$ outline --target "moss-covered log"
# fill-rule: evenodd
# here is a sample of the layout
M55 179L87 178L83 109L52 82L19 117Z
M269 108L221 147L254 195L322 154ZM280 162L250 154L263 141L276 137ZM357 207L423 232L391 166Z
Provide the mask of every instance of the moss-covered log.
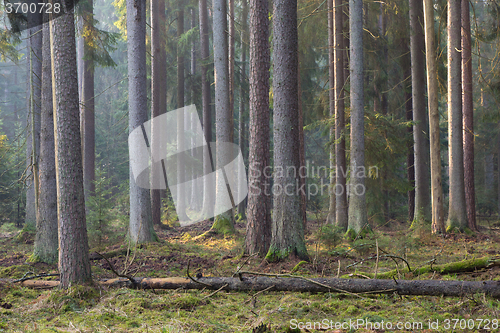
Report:
M445 264L435 265L431 264L420 267L413 270L410 272L415 276L435 272L443 275L464 272L469 272L481 269L490 268L494 266L500 266L500 258L496 257L484 257L482 258L465 260L457 262L453 262ZM410 273L408 266L400 269L395 269L385 272L377 272L377 279L385 279L398 278L399 274L403 275ZM371 273L359 272L357 273L373 278L375 274ZM350 275L344 275L343 278L348 278Z
M220 277L204 277L194 281L187 278L135 278L133 283L129 280L124 278L112 279L100 282L101 286L116 287L123 287L149 289L206 289L215 290L220 289L228 291L259 291L267 289L271 291L314 292L334 292L364 294L362 293L413 295L442 296L462 296L468 294L482 293L500 299L500 281L454 281L432 280L403 280L355 279L321 278L308 279L300 277L283 278L267 277L245 277L240 278ZM36 281L30 280L20 283L24 286L34 288L52 288L58 286L58 281Z

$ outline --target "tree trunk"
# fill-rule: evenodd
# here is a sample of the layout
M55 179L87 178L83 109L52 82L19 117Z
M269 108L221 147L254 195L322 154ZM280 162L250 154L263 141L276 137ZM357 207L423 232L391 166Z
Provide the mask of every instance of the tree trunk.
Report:
M129 92L129 133L141 125L148 120L147 109L147 96L146 89L147 85L146 74L146 47L145 43L146 29L146 7L145 2L132 0L127 0L127 38L128 60ZM133 173L130 167L130 210L129 237L133 243L143 243L153 241L156 239L153 228L151 216L151 203L149 190L143 188L139 188L135 182Z
M27 58L28 62L28 94L27 98L28 108L28 131L26 148L27 146L26 164L30 173L28 176L26 196L26 204L25 227L31 227L35 230L36 222L36 216L38 201L38 164L40 144L40 125L41 103L41 88L42 66L42 35L41 31L42 17L39 13L28 15L29 24L34 27L28 30L28 54Z
M334 190L336 198L336 225L345 231L348 225L348 208L346 186L346 181L347 171L345 149L345 92L346 76L345 55L347 51L345 50L346 46L344 34L345 17L343 13L343 0L335 0L333 33L334 41L334 69L335 108L335 139L337 143L335 145L335 161L336 183Z
M43 24L42 69L41 116L40 150L39 163L39 191L40 195L37 216L37 231L34 244L33 254L29 261L33 262L45 262L51 264L57 262L58 256L57 189L54 144L54 128L53 107L50 39L50 29L48 24Z
M123 288L123 287L158 290L163 289L203 289L248 292L255 292L264 290L273 291L306 292L333 292L349 294L363 294L368 293L425 296L438 296L463 297L467 295L482 294L495 298L500 297L500 291L497 281L455 281L433 280L360 279L314 278L287 277L283 278L269 277L245 277L240 278L234 277L204 277L194 281L184 277L162 278L134 278L134 283L124 278L111 279L101 282L102 286ZM22 286L40 289L52 288L59 285L59 281L37 281L29 280L22 282Z
M441 233L445 231L444 224L443 191L442 189L441 170L440 143L439 115L438 104L438 93L436 47L434 29L434 9L432 0L424 0L425 45L426 53L428 101L429 117L430 147L431 181L432 213L432 233Z
M425 70L424 57L425 51L424 47L423 14L423 2L419 0L410 0L410 42L411 64L411 87L413 115L414 124L413 128L415 183L415 198L414 213L411 214L416 221L432 221L431 212L429 182L429 148L426 136L429 133L425 102Z
M216 156L217 162L217 171L231 161L230 152L223 149L224 143L232 143L233 139L232 134L233 116L231 112L229 92L228 49L227 26L227 7L226 0L214 0L213 33L214 57L215 79L216 134L217 152ZM230 233L234 232L234 215L231 209L217 216L211 230L221 233ZM217 177L217 198L223 198L222 193L228 191L233 205L234 204L231 194L227 185L225 171L221 170ZM216 206L220 204L216 201Z
M245 132L246 134L245 125L245 106L247 103L247 99L245 94L246 80L246 62L247 44L249 41L247 37L247 33L248 27L247 23L248 17L247 0L242 0L241 25L241 61L240 78L239 101L239 145L242 152L243 156L245 156ZM238 204L238 212L241 216L242 219L246 219L246 206L247 198ZM241 177L246 177L246 175L242 175Z
M57 185L57 202L59 246L59 271L61 275L61 285L64 289L75 284L91 282L91 275L86 224L80 130L77 69L76 58L75 31L73 10L69 10L66 14L50 22L53 77L52 87L54 99L55 154ZM65 0L61 4L65 11L71 1Z
M95 188L95 130L94 101L94 64L92 46L96 37L94 32L93 15L93 0L88 0L83 3L83 26L85 34L84 41L83 63L82 94L82 111L81 120L83 165L84 177L84 188L86 201L94 194Z
M455 229L463 231L467 226L465 196L464 175L463 142L462 111L461 65L461 0L449 0L448 3L448 107L448 126L449 148L449 179L450 183L449 192L449 209L446 229L451 231Z
M404 71L404 75L403 79L404 85L406 120L410 122L413 120L413 111L412 88L412 84L406 79L411 76L412 69L411 68L411 52L408 48L408 38L401 38L401 44L402 50L406 51L404 56L402 58L402 66ZM413 188L408 191L408 221L412 222L414 220L415 206L415 180L414 145L411 139L407 144L408 149L407 158L407 177L409 185ZM413 127L407 127L408 136L413 139ZM410 38L410 45L411 43L411 36Z
M305 232L307 225L307 219L306 206L307 208L306 184L307 172L305 172L306 169L305 154L304 128L303 117L302 98L300 62L301 56L299 51L298 56L297 79L298 83L297 87L298 91L298 118L299 152L299 170L298 174L299 180L299 188L303 188L305 190L300 192L301 201L302 207L301 209L302 213L302 217L304 232ZM301 170L305 170L302 173Z
M229 18L228 37L229 48L228 51L228 64L229 86L229 103L230 113L234 115L234 93L235 83L234 85L235 77L234 71L235 65L235 21L234 14L235 16L234 1L236 0L228 0L229 7L228 20ZM232 134L230 135L234 138L234 122L232 119L232 124L231 128Z
M475 201L474 168L474 136L473 113L473 100L472 67L471 44L471 34L470 21L469 0L462 0L461 8L462 44L462 97L464 141L463 140L464 158L464 179L466 206L467 224L470 230L477 230L476 220Z
M303 207L301 201L299 172L300 160L299 152L300 146L298 125L299 127L298 88L298 43L297 20L297 0L275 0L273 11L273 95L273 109L274 117L273 121L274 145L274 182L272 190L274 203L273 208L273 221L270 247L266 257L270 261L276 261L284 259L291 255L301 258L308 258L304 238Z
M270 144L269 129L270 112L269 107L269 79L270 53L268 40L269 36L269 9L267 0L250 0L250 23L249 32L250 44L249 97L250 101L249 114L249 159L248 184L249 188L248 197L246 238L245 237L246 254L257 253L262 256L268 253L271 238L271 200L270 175L263 172L271 167L269 148Z
M208 18L208 12L206 0L199 0L200 41L201 55L201 79L202 101L203 127L205 139L209 145L212 141L212 123L211 100L211 94L210 83L208 73L209 65L208 63L210 58L209 47ZM208 177L204 177L203 206L203 216L211 216L210 212L213 212L214 202L213 194L211 192L211 185ZM208 150L204 150L203 165L204 174L206 175L214 171L214 166L211 152Z
M190 97L191 104L196 104L198 100L199 91L196 79L197 58L196 47L196 41L193 37L191 44L191 51L190 57L191 62L190 67L191 71L190 76L191 98ZM192 210L198 211L202 208L200 203L198 199L199 194L198 190L203 184L198 177L196 180L195 170L191 170L190 179L195 179L192 183L190 190L191 194L190 199L190 206ZM191 113L189 122L190 126L190 130L193 131L195 124L199 121L198 114ZM195 30L196 26L196 11L195 7L190 9L191 19L191 29ZM195 139L191 137L191 144L194 146Z
M166 32L165 1L161 0L159 1L151 1L151 27L152 25L151 39L151 118L157 117L166 112L166 78L167 74L166 69ZM161 215L161 189L150 189L151 200L152 220L154 226L162 226ZM159 163L152 163L151 168L151 173L156 174L161 172L161 167ZM151 136L152 146L156 146L155 142L157 138L155 134L159 129L151 129L152 137ZM156 122L151 122L153 127Z
M328 45L329 79L329 115L331 119L335 117L335 97L336 93L335 86L335 45L335 38L334 36L336 29L334 29L334 11L333 4L334 0L327 0L328 16ZM335 123L330 126L330 142L331 142L329 150L330 154L330 170L331 168L330 177L329 200L329 209L326 221L329 224L335 224L336 210L335 179L335 148L336 146L334 142L335 136Z
M349 189L348 232L351 231L357 234L363 229L368 226L367 218L365 194L365 177L366 175L364 163L364 108L363 85L363 40L362 36L363 30L363 11L362 0L349 0L350 22L350 74L351 128L350 163L351 175Z
M177 200L176 209L179 221L184 222L190 221L186 213L186 203L187 199L184 182L185 176L184 156L180 154L177 162L177 175L179 183L177 187ZM184 50L181 49L180 44L178 44L177 53L177 108L180 108L184 106L185 92L185 86L184 73L185 69L184 56ZM182 151L184 146L184 138L185 134L184 129L184 118L182 113L178 113L177 122L177 137L178 151ZM178 6L177 29L177 38L179 40L184 32L184 0L179 0Z

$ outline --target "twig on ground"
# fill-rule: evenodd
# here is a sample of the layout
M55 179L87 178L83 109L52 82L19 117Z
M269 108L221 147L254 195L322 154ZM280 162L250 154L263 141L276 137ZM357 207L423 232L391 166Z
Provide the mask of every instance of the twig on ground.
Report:
M212 288L212 286L206 283L196 280L190 275L189 270L190 264L190 260L189 258L187 265L187 277L194 282L197 283L207 286L211 288Z
M110 267L110 268L115 275L119 277L126 278L131 282L134 287L136 287L138 284L133 277L130 276L125 274L121 274L116 271L112 263L103 255L96 251L95 253L96 253L100 256L107 262Z
M59 273L47 274L42 274L27 276L29 273L34 274L31 272L27 272L22 278L12 281L12 283L16 283L25 281L37 278L44 277L48 277L57 276L61 275Z
M203 298L202 300L206 300L205 299L210 297L214 295L225 288L226 286L227 288L228 284L223 285L221 288L220 288L208 295Z

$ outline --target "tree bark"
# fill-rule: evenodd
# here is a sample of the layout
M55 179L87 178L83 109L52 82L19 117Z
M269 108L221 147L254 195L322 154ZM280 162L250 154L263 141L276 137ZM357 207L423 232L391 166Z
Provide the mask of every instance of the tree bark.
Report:
M201 55L201 78L202 100L203 127L205 139L209 145L212 141L212 123L211 100L211 94L210 83L208 73L210 56L209 49L208 16L208 12L206 0L199 0L200 41ZM205 176L203 198L203 215L208 216L213 210L214 202L212 193L209 192L210 184L207 176L206 178ZM205 175L214 171L214 166L211 153L206 149L203 158L203 167Z
M30 173L28 177L26 194L25 227L36 227L36 217L38 201L38 164L40 144L40 125L41 103L41 88L42 66L42 17L40 13L28 15L29 24L34 27L28 30L28 54L27 58L28 62L28 93L27 97L28 115L27 125L28 129L26 150L26 165Z
M346 46L344 33L345 17L343 11L343 0L335 0L334 5L334 30L333 34L334 40L334 70L335 110L335 139L337 143L335 145L335 161L336 185L334 189L334 193L336 197L336 225L345 231L348 225L348 209L346 185L347 171L345 148L345 99L346 69L345 62Z
M234 115L234 104L235 74L235 21L234 14L235 16L234 0L228 0L229 7L228 16L229 21L228 32L228 41L229 45L228 54L228 64L229 86L229 103L230 113ZM233 132L231 135L234 139L234 121L232 120L231 132Z
M269 148L270 144L269 123L270 118L269 101L269 69L270 65L269 32L269 9L267 0L250 0L249 51L250 64L249 75L249 155L248 188L247 225L245 243L246 253L250 254L257 253L262 256L268 253L271 237L271 200L270 175L263 172L271 167Z
M366 207L365 190L365 177L366 175L364 163L364 112L363 77L363 12L362 0L349 0L350 21L350 83L351 119L351 129L350 160L351 178L349 186L349 197L350 195L348 214L348 233L351 229L356 235L368 226Z
M298 43L297 20L297 0L275 0L273 11L273 95L273 109L274 157L273 212L273 219L270 248L266 257L269 261L276 261L284 259L291 255L306 259L308 258L304 237L303 208L301 198L299 173L300 161L299 123L298 88Z
M428 102L429 116L430 148L431 180L432 214L432 233L441 233L445 231L444 224L443 192L442 188L441 169L440 144L439 114L438 105L438 93L436 47L434 29L434 9L432 0L424 0L425 45L426 53L427 75Z
M247 23L248 17L247 0L242 0L241 25L241 62L239 96L239 138L238 142L243 155L244 157L246 152L245 137L246 132L245 125L245 107L247 104L248 100L245 93L246 81L246 61L247 45L249 41L247 37L248 24ZM241 216L242 219L246 219L246 214L247 198L238 204L238 212ZM246 174L245 174L240 177L246 177Z
M229 88L228 52L227 19L227 7L226 0L214 0L213 33L215 81L216 131L216 137L217 149L216 160L217 169L220 169L231 161L231 153L222 148L224 143L233 143L233 116L230 105ZM230 233L234 232L234 216L231 209L217 216L211 230L221 233ZM217 197L222 198L221 192L229 191L225 180L226 176L222 169L217 178Z
M54 128L53 107L52 84L51 52L50 49L50 32L49 23L43 24L42 75L41 106L41 122L40 145L39 170L39 191L40 195L37 216L37 232L35 238L33 254L29 261L35 262L42 261L50 264L58 262L58 233L57 200L57 188L55 158L54 143Z
M127 38L128 60L129 92L129 133L141 125L148 120L147 109L147 96L146 89L147 85L146 72L146 47L145 43L146 29L146 6L144 1L127 0ZM151 203L149 190L137 187L130 167L130 210L129 237L133 243L142 243L154 241L156 238L153 228L151 216Z
M431 212L429 182L429 146L426 136L429 133L428 122L426 115L425 96L425 69L424 56L425 52L424 35L423 2L419 0L410 0L410 42L411 64L411 85L412 109L414 125L413 126L415 189L415 198L414 213L411 214L416 221L432 221Z
M55 151L57 190L58 228L59 242L59 271L61 275L61 287L66 288L72 285L91 282L91 275L86 224L80 130L77 70L74 17L73 10L69 10L66 14L50 22L53 77L52 85L54 100ZM61 4L64 9L68 8L70 0L64 0Z
M406 51L404 56L402 58L402 66L404 70L404 75L403 79L404 85L406 120L409 121L413 121L413 109L412 88L412 84L407 79L412 75L411 62L411 52L408 48L408 38L401 38L401 46L404 51ZM407 177L409 185L411 188L408 192L408 221L414 221L415 205L415 160L413 140L408 142L407 165ZM413 139L413 128L411 127L407 127L408 136ZM410 39L410 45L411 43L411 37Z
M457 229L463 231L467 226L465 196L464 175L463 142L461 69L461 5L461 0L448 0L448 105L449 169L449 209L447 223L446 227L448 232Z
M265 290L272 291L313 292L334 292L351 294L364 293L389 294L425 296L439 296L460 297L482 293L495 298L500 297L499 281L453 281L435 280L357 279L319 278L302 278L248 277L244 276L242 279L229 277L202 277L195 282L187 278L182 277L170 278L134 278L134 283L127 279L121 278L112 279L101 282L101 286L116 287L123 287L147 289L200 289L252 292ZM59 281L38 281L28 280L20 284L25 287L44 289L55 287L59 285Z
M334 21L334 11L333 4L335 0L327 0L328 16L328 46L329 80L329 113L330 119L335 119L335 97L336 93L335 86L335 46L335 32L337 31L333 25L339 22ZM335 224L336 212L336 206L335 183L336 179L335 174L335 150L336 146L334 142L335 136L335 123L330 126L330 140L331 144L329 149L330 157L330 171L329 204L329 209L326 221L329 224Z
M474 168L474 148L473 99L472 66L471 41L471 32L470 21L469 0L462 0L461 8L462 44L462 97L464 141L464 180L466 205L467 223L470 230L477 230L476 220L475 201Z
M86 201L94 194L95 188L95 136L94 93L94 65L92 45L95 42L93 18L93 0L85 0L83 10L83 27L85 35L84 38L83 66L82 91L82 104L81 126L84 181L84 188Z
M151 37L151 118L157 117L166 112L166 78L167 74L166 69L166 31L165 0L151 1L151 24L152 28ZM151 197L152 220L154 226L162 226L161 215L161 189L151 189L150 193ZM156 146L155 142L158 137L154 134L159 130L153 128L155 123L151 121L152 125L151 134L152 147ZM151 173L156 174L160 172L160 166L157 162L151 165Z
M186 213L186 204L187 198L184 184L183 184L185 177L185 168L183 155L181 154L178 159L177 168L177 175L179 183L177 191L178 200L177 201L176 209L179 221L190 221ZM184 81L185 63L184 50L182 50L178 42L177 51L177 108L182 108L185 104L185 79ZM177 137L178 151L183 151L185 145L184 140L185 133L184 130L184 118L182 113L178 113L177 122ZM178 5L177 30L177 37L179 41L184 31L184 0L179 0Z

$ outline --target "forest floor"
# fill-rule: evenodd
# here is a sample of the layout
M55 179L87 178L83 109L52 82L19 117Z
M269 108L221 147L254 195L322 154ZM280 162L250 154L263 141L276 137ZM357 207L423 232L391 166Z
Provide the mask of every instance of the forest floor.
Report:
M143 290L72 287L68 290L35 290L8 283L0 283L0 332L250 332L260 325L260 332L487 332L498 330L500 317L500 301L481 295L474 295L462 298L448 297L382 295L350 295L339 293L302 293L269 291L254 293L201 290ZM500 255L500 222L492 217L480 220L480 231L474 234L431 235L427 227L415 228L410 231L407 223L392 221L383 226L375 227L372 235L364 239L348 242L318 221L308 221L306 237L310 261L300 265L294 274L309 277L333 277L351 274L375 273L376 250L406 259L412 267L419 267L432 262L439 264L480 257ZM278 263L268 263L261 258L242 256L245 222L238 222L236 235L218 236L201 240L192 239L211 228L210 221L189 226L157 231L160 241L135 248L135 255L120 254L108 260L119 272L125 269L134 276L163 277L185 276L188 263L192 274L200 273L206 276L231 276L242 264L247 270L269 273L290 273L300 261L295 259ZM56 265L26 263L33 247L33 237L4 226L0 227L0 278L20 278L27 273L56 273ZM469 280L499 280L500 266L475 271L448 275L430 273L414 277L409 274L400 274L399 279ZM123 241L123 229L92 250L107 253L128 247ZM115 278L108 262L102 260L92 260L93 279ZM380 257L377 273L406 266L403 260Z

